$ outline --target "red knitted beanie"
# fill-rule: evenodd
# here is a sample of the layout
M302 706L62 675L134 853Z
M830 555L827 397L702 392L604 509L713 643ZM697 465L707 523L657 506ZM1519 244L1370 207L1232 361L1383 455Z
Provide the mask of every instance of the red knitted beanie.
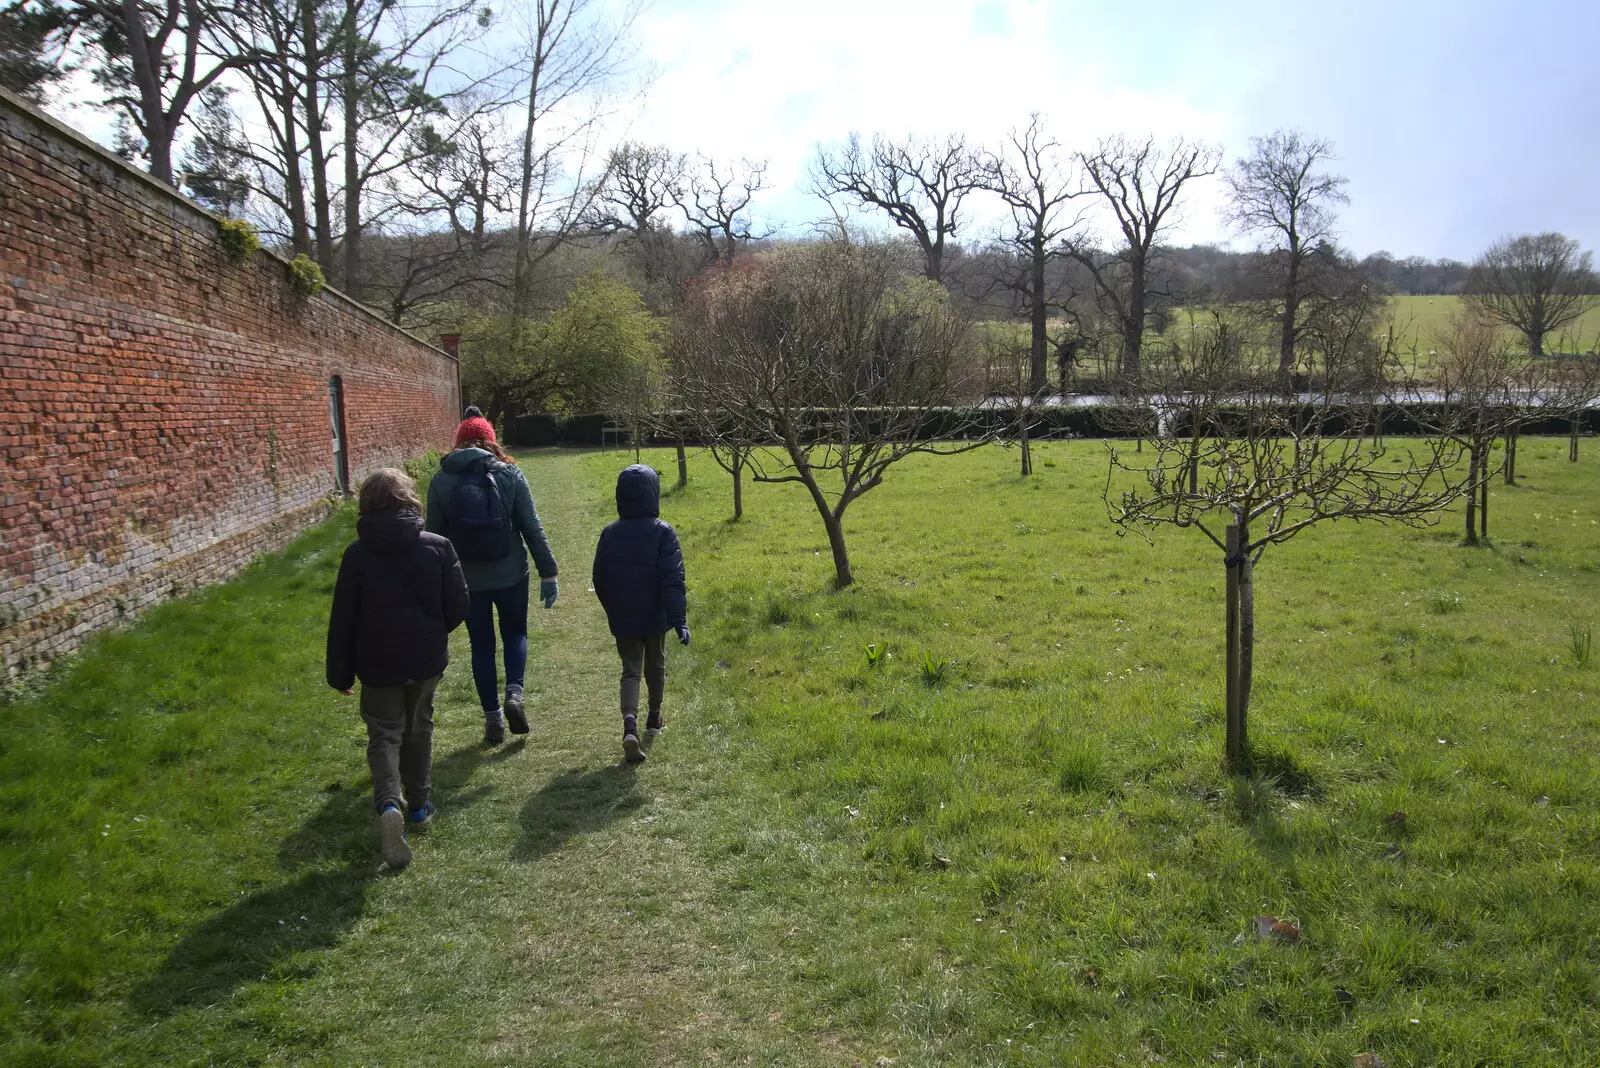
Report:
M475 440L481 440L489 442L496 442L495 430L490 422L478 415L473 415L461 422L455 436L455 444L458 448L465 442Z

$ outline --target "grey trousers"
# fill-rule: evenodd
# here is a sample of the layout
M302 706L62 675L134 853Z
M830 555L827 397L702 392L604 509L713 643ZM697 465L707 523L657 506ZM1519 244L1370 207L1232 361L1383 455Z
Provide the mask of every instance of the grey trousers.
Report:
M360 694L361 714L368 728L367 757L373 781L375 805L380 812L390 801L402 807L419 808L429 800L433 726L433 698L441 676L397 686L374 687L363 685Z
M620 637L616 639L617 650L622 660L622 668L620 692L622 715L637 716L641 675L647 686L649 712L654 713L660 711L665 681L665 632L650 637Z

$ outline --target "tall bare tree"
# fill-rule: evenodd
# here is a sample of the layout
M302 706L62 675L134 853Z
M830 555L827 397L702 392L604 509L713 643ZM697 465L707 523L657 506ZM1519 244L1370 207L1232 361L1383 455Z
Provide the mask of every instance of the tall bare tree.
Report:
M1472 265L1463 294L1464 302L1478 313L1521 332L1526 339L1530 356L1544 356L1544 337L1576 321L1596 302L1597 282L1590 253L1581 250L1577 241L1556 232L1496 240Z
M1120 373L1125 378L1139 375L1144 332L1154 291L1152 269L1158 250L1158 236L1176 220L1175 211L1184 186L1216 172L1221 152L1211 146L1179 139L1160 147L1152 137L1137 142L1119 136L1103 140L1094 153L1081 152L1078 157L1087 177L1090 189L1101 197L1114 218L1122 244L1108 255L1087 242L1074 242L1068 252L1091 274L1103 308L1116 322L1121 339Z
M890 467L911 454L959 452L977 444L924 441L923 432L931 411L963 392L957 358L966 340L966 325L941 287L905 275L892 247L834 240L747 257L707 274L680 314L674 343L686 409L699 415L702 440L742 450L754 481L803 484L826 530L839 587L854 581L843 528L850 504L882 483Z
M605 173L589 211L587 225L600 232L621 236L633 249L647 290L661 304L670 304L671 295L655 292L665 280L670 288L674 238L671 215L677 211L686 194L689 178L687 157L664 146L627 141L613 149L607 159Z
M731 262L743 246L771 235L771 230L758 230L749 213L749 207L756 194L766 188L767 162L746 160L720 164L713 158L701 156L690 174L679 203L691 230L703 244L709 262Z
M492 57L475 56L476 75L463 74L462 53L493 29L493 12L479 0L403 3L392 0L343 0L336 36L339 58L336 104L342 116L342 212L338 280L348 295L363 300L362 252L367 231L380 229L389 216L407 210L403 195L387 195L374 204L373 190L400 184L388 180L407 171L416 160L450 143L477 115L497 110L505 101L492 91L505 71Z
M1081 213L1068 218L1066 207L1084 191L1072 184L1059 158L1060 147L1043 129L1041 117L1036 112L1023 130L1010 132L1001 153L986 155L981 162L982 184L1002 199L1011 214L1011 227L1004 240L1021 261L1024 268L1010 284L1027 306L1030 324L1029 374L1028 387L1035 396L1045 393L1048 383L1050 294L1047 289L1046 270L1050 261L1065 254L1060 239L1081 223Z
M1381 329L1382 301L1372 300L1362 312L1361 330L1347 324L1303 338L1327 370L1324 387L1309 403L1287 405L1275 383L1253 375L1224 322L1195 342L1209 349L1193 360L1206 373L1193 384L1205 399L1199 410L1171 414L1201 421L1198 430L1152 435L1153 454L1147 461L1125 462L1118 448L1111 451L1105 502L1112 521L1124 529L1166 525L1200 532L1216 547L1226 572L1226 758L1235 767L1249 762L1248 712L1253 676L1254 626L1254 571L1267 547L1284 543L1320 523L1363 520L1414 526L1430 525L1462 491L1459 444L1440 434L1388 450L1374 440L1374 431L1347 402L1341 384L1371 361L1371 347L1388 345L1392 334ZM1394 364L1392 348L1385 361Z
M911 137L899 142L874 135L870 148L864 151L858 134L852 133L843 148L833 151L819 145L812 169L814 192L828 201L839 194L886 214L894 225L909 233L923 254L925 278L943 283L947 245L961 226L961 205L966 195L981 187L983 173L976 153L956 134L937 141Z
M516 183L515 256L511 288L513 317L521 321L530 313L535 268L570 237L595 197L594 175L587 173L589 143L600 112L593 99L632 62L629 35L637 8L628 6L614 16L597 0L529 0L517 9L523 22L524 47L516 69L521 77L522 137Z
M1335 158L1331 141L1307 137L1293 130L1279 130L1266 137L1252 138L1250 155L1239 159L1226 175L1230 196L1228 218L1240 232L1260 237L1280 303L1279 372L1285 376L1295 367L1297 341L1303 326L1299 308L1310 292L1315 292L1315 280L1307 277L1318 249L1334 240L1335 206L1348 203L1345 178L1321 170Z

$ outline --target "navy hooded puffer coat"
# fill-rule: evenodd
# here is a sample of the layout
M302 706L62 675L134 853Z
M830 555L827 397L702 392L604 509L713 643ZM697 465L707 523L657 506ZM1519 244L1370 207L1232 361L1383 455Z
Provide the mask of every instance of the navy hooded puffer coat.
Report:
M607 614L612 634L617 637L649 637L686 625L686 596L684 563L678 538L672 526L659 519L660 478L651 467L635 464L620 472L615 493L619 519L605 527L598 543L592 571L594 589Z

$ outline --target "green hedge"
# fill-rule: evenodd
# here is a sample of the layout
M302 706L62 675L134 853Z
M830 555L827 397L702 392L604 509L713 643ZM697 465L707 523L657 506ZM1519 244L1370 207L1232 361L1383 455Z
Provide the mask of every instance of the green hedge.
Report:
M1037 439L1094 438L1130 438L1155 432L1156 410L1149 406L1083 405L1038 407L1031 410L1030 437ZM601 413L561 418L540 414L520 416L510 422L505 435L507 444L524 447L563 445L598 447L604 444L602 429L612 420ZM1016 417L1013 409L989 407L947 407L928 410L915 434L917 440L961 440L991 434L1004 438L1015 438ZM1423 435L1445 418L1445 406L1439 402L1404 406L1383 406L1380 410L1382 434L1404 436ZM1321 416L1324 433L1339 434L1370 428L1374 410L1365 406L1336 407ZM1523 434L1565 436L1571 427L1566 416L1542 416L1523 424ZM1317 412L1317 406L1289 402L1276 407L1276 414L1287 424L1304 428ZM647 445L671 445L681 438L670 414L662 415L648 435ZM833 423L833 413L818 408L806 411L804 436L817 441ZM1246 416L1245 408L1224 406L1211 411L1209 429L1239 425ZM1180 410L1173 413L1166 432L1177 437L1189 434L1189 416ZM1600 410L1588 409L1579 420L1581 433L1600 434ZM872 409L859 409L856 414L872 433L882 426ZM686 427L681 436L686 445L706 444ZM631 434L624 428L615 443L631 445Z

